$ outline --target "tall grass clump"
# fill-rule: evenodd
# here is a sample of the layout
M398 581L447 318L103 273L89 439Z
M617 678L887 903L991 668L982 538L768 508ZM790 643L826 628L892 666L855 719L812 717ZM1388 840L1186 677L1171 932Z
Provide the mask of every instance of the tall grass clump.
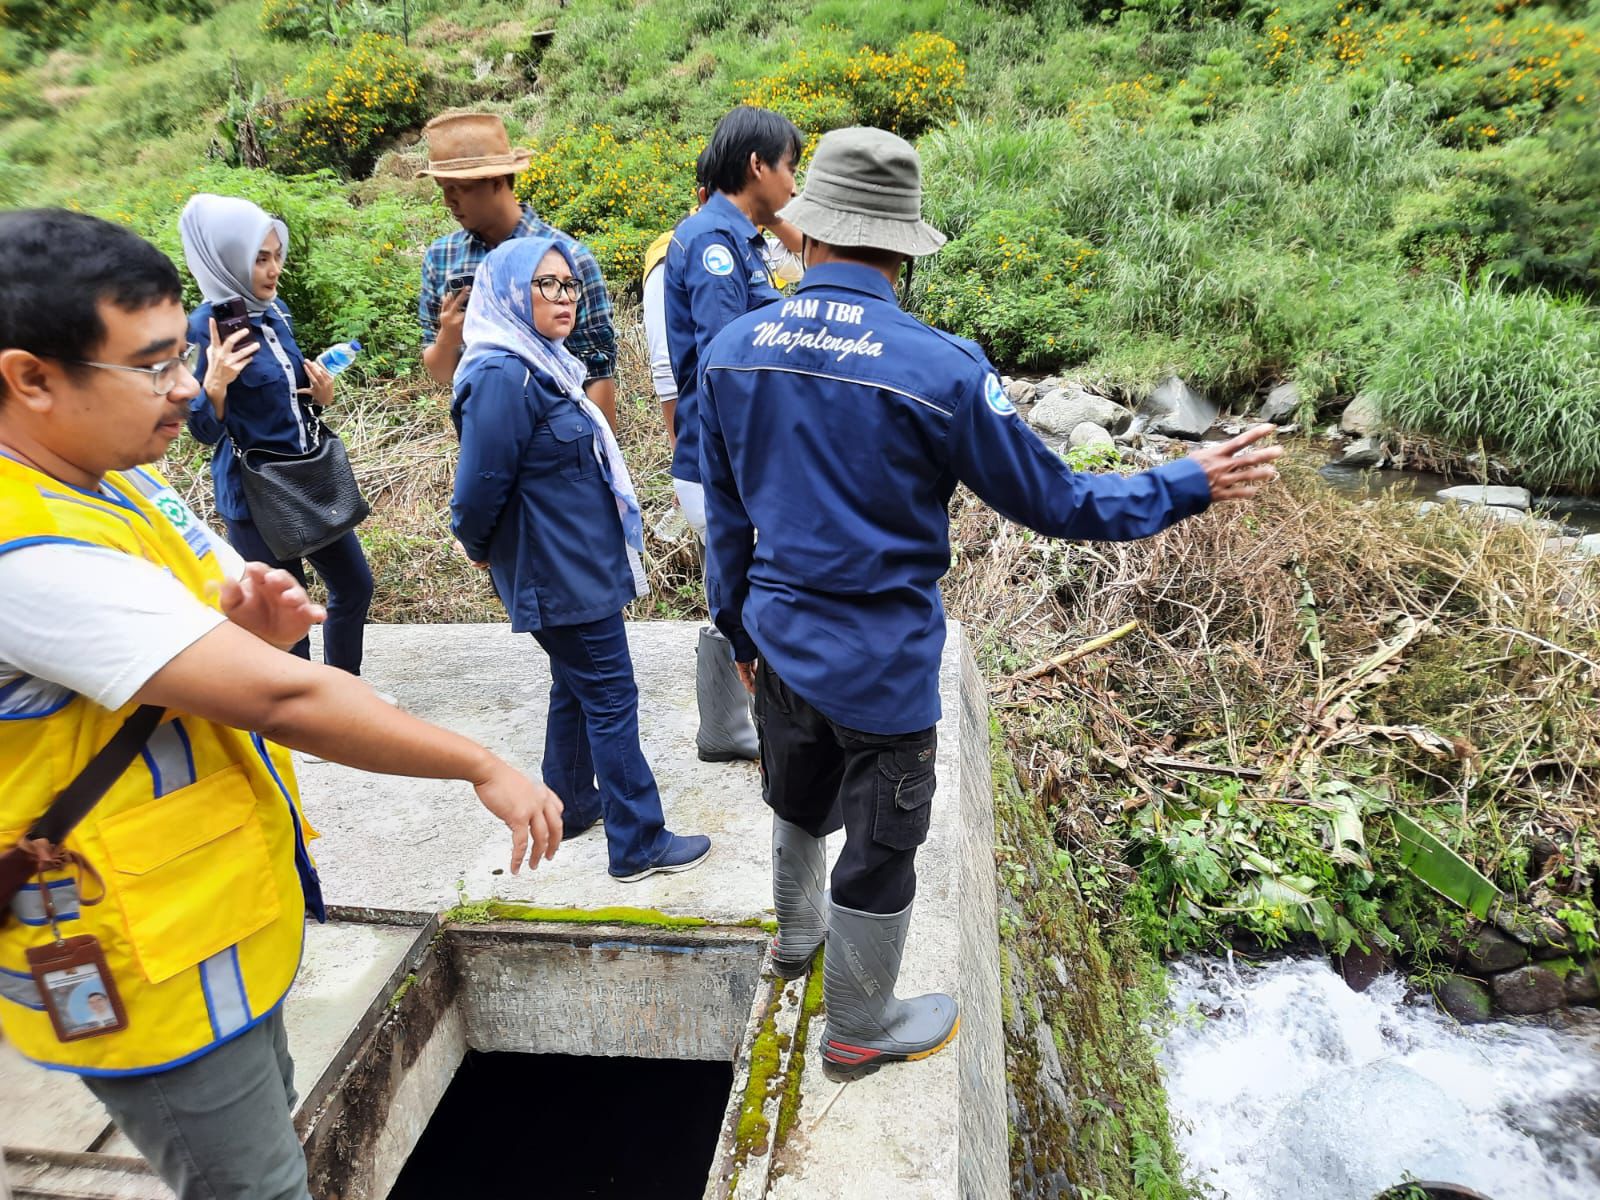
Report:
M931 218L953 238L921 275L924 314L982 342L1006 361L1076 367L1115 385L1137 389L1174 370L1208 387L1246 391L1274 377L1293 375L1312 396L1354 390L1390 323L1403 317L1407 283L1383 258L1396 203L1407 191L1431 187L1442 165L1412 90L1398 84L1365 98L1341 81L1320 88L1256 95L1200 130L1186 121L1121 117L1111 110L1028 119L970 117L922 141ZM1017 245L1030 247L1025 255L996 253Z
M1514 293L1494 284L1452 288L1440 297L1414 305L1371 371L1367 387L1389 421L1399 430L1426 433L1464 447L1482 447L1508 458L1521 479L1533 485L1568 486L1591 491L1600 485L1600 315L1592 308L1558 301L1538 292Z

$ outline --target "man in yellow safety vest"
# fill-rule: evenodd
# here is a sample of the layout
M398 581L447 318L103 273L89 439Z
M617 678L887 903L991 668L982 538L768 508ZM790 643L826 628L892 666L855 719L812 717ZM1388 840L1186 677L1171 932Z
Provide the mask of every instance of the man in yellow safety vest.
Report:
M242 563L149 465L177 439L197 390L178 273L157 249L122 228L79 213L38 210L0 214L0 713L0 853L25 843L39 856L37 873L0 908L0 1031L29 1060L79 1075L181 1199L306 1200L306 1165L290 1120L292 1074L281 1011L300 959L305 914L324 915L287 746L369 771L464 780L512 833L512 871L553 854L561 838L560 800L482 747L399 711L356 677L284 653L324 614L286 572ZM27 836L51 805L143 705L164 709L163 719L85 817L47 853Z

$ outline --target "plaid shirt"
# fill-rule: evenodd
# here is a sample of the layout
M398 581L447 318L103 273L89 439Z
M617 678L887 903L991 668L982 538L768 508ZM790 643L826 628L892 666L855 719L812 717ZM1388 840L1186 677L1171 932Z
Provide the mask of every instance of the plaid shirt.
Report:
M612 307L598 263L586 246L540 219L530 206L522 205L522 218L511 237L541 236L557 238L573 245L576 273L584 288L579 303L579 319L564 345L586 367L588 380L607 379L615 373L616 347ZM434 241L423 257L418 312L424 348L435 343L448 281L455 276L473 273L492 248L474 233L459 229Z

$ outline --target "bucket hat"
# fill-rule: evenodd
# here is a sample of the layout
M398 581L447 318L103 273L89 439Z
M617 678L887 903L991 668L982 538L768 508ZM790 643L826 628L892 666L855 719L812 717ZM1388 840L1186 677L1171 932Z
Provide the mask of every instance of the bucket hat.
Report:
M428 142L429 164L419 173L442 179L474 179L499 177L524 171L531 159L531 152L525 149L512 150L503 121L496 114L467 112L442 115L429 122L423 129Z
M946 241L945 235L921 219L920 160L916 150L902 138L880 128L854 127L831 131L821 138L806 173L804 190L779 214L811 239L842 247L866 247L917 256L935 253Z

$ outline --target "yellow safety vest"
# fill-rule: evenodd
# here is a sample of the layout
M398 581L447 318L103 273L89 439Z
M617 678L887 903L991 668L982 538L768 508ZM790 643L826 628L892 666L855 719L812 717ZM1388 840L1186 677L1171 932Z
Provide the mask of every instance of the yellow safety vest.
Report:
M667 230L658 236L647 248L644 255L642 278L647 278L652 270L664 260L673 237L674 230Z
M104 883L105 899L92 905L93 879L80 891L73 877L61 872L47 879L62 937L91 934L98 938L127 1013L127 1029L70 1043L58 1042L28 969L25 951L53 940L37 883L19 893L0 935L0 1030L23 1054L41 1064L93 1075L138 1074L177 1066L244 1032L281 1004L299 965L307 893L320 900L288 753L253 734L188 715L170 713L145 748L64 844L90 862ZM0 455L0 555L39 543L61 542L106 547L160 565L203 603L214 606L222 572L197 521L159 474L147 468L109 474L95 493L74 488ZM0 676L0 846L11 846L136 708L109 710L55 683L25 675Z

